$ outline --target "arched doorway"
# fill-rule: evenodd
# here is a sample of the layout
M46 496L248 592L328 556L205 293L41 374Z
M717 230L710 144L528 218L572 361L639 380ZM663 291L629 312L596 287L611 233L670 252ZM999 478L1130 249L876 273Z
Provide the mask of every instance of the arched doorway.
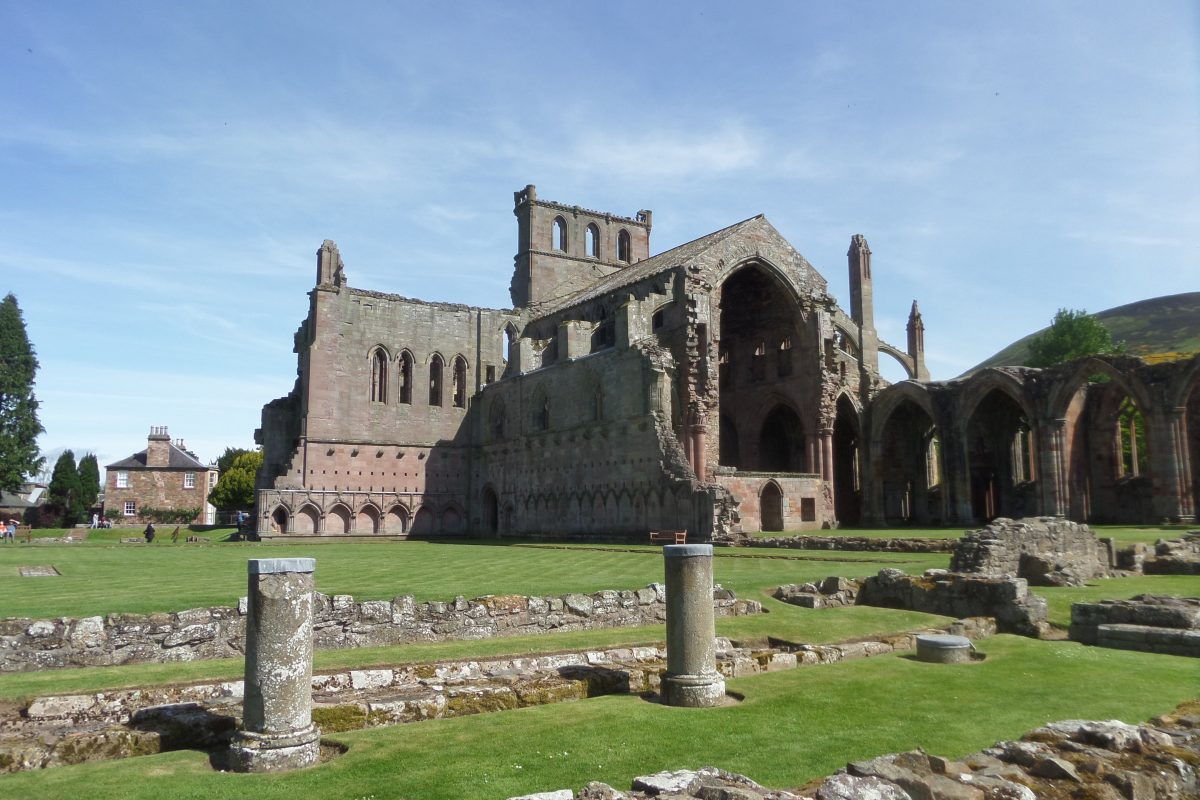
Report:
M835 512L840 525L857 525L861 518L861 484L859 456L860 426L858 414L849 398L843 394L838 399L833 435L833 471Z
M769 480L764 486L760 494L760 515L762 531L783 531L783 496L777 484Z
M271 519L271 528L273 533L288 533L288 514L285 507L279 506L273 511Z
M486 533L491 536L499 536L499 507L498 498L494 490L490 487L485 487L483 494L484 518L484 528Z
M772 472L805 472L807 468L806 441L803 425L798 415L789 406L777 405L764 419L760 433L758 470Z
M991 389L976 406L967 425L967 448L972 515L979 521L986 522L1000 516L1015 518L1034 515L1038 512L1035 485L1035 450L1029 420L1021 406L1009 393L1000 389Z

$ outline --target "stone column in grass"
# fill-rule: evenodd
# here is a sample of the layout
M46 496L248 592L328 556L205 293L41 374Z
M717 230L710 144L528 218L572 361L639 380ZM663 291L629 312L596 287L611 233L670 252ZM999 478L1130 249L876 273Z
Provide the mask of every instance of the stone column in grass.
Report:
M725 693L724 681L716 669L715 619L713 599L712 544L664 545L666 598L667 668L661 683L663 700L667 705L693 707L711 707L721 703Z
M319 755L319 732L312 722L311 682L313 651L312 623L315 559L308 558L251 559L248 563L248 611L247 615L243 725L231 743L231 765L236 772L265 772L295 769L316 763Z

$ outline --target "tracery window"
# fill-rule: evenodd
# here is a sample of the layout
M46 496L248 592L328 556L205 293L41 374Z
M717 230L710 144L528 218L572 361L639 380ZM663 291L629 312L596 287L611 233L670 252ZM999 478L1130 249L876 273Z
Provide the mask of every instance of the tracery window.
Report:
M461 408L465 408L467 395L467 364L465 358L460 355L455 357L453 364L453 403L455 407Z
M413 361L413 356L407 351L402 351L399 360L399 402L405 404L412 404Z

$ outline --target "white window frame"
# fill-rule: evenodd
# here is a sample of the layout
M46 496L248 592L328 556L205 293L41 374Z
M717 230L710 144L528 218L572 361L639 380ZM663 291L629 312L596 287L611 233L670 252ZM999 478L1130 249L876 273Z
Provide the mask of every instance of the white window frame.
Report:
M116 474L116 488L121 489L129 488L129 473L126 471L118 471Z
M123 516L136 516L136 501L130 500L125 500L123 508Z
M194 489L196 482L195 480L196 476L194 472L185 472L183 478L183 489Z

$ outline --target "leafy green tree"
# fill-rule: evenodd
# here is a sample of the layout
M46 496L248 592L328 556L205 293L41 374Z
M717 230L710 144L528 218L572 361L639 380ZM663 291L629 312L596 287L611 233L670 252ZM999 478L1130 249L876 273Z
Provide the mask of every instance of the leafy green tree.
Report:
M0 490L17 491L28 475L38 472L44 463L36 444L37 437L43 430L37 416L39 404L33 393L34 380L38 364L33 348L28 339L23 318L15 297L10 293L0 303Z
M1030 341L1026 366L1046 368L1074 359L1092 355L1115 354L1124 352L1123 343L1114 343L1110 332L1099 319L1083 310L1064 309L1058 311L1048 329Z
M248 510L254 507L254 489L256 473L263 463L262 451L250 451L241 453L234 457L228 469L220 473L217 484L209 494L208 500L221 511Z
M46 504L58 519L58 525L62 527L71 527L82 518L85 508L81 501L82 493L79 480L79 474L73 452L67 449L59 457L55 465L47 492Z
M80 459L78 465L78 472L80 487L80 501L84 510L92 508L97 502L100 486L100 477L97 459L94 454L88 453Z
M223 474L231 468L235 459L241 455L257 452L249 449L234 447L226 447L225 451L217 458L217 468L219 473Z

